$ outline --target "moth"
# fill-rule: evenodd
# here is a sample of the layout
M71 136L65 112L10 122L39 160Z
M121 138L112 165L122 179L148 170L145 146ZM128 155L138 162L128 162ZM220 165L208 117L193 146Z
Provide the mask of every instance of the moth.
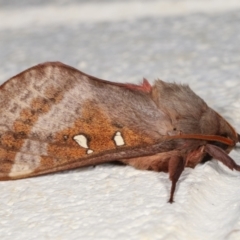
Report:
M240 140L240 136L228 122L210 107L186 85L180 85L173 83L168 83L158 80L152 86L145 78L140 85L117 83L99 79L88 75L74 68L58 62L47 62L30 68L13 77L0 86L0 180L18 179L86 166L116 161L133 166L138 169L168 172L172 184L169 201L172 204L176 184L185 167L193 168L199 163L215 158L231 169L240 170L240 166L231 159L228 154Z

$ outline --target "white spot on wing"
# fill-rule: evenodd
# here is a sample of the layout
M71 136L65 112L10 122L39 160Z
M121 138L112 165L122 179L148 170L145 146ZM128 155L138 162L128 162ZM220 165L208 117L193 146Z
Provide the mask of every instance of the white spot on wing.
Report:
M23 145L20 150L16 155L14 163L9 174L10 177L15 177L27 175L33 172L39 167L41 163L41 159L40 155L46 155L47 153L47 145L46 143L42 143L28 139L26 139Z
M24 175L30 174L31 173L40 166L41 161L39 156L27 154L19 152L16 156L15 158L15 162L13 165L9 174L10 177L14 177Z
M125 144L124 140L120 132L119 131L117 132L116 133L113 139L114 139L115 143L117 146L121 146Z
M87 150L87 154L89 154L93 153L93 150L89 149Z
M87 138L83 135L77 135L73 137L73 138L80 146L84 148L88 148L87 142Z

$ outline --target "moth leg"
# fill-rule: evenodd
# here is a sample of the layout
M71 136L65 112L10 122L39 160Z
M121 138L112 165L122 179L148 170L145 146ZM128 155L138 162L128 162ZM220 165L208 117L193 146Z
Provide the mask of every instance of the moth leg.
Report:
M234 169L238 171L240 171L240 166L236 164L234 160L222 149L214 145L208 144L205 146L205 150L209 155L223 163L225 165L232 170Z
M180 176L184 169L185 165L185 159L184 161L183 157L177 156L172 156L169 161L168 165L169 177L172 182L171 190L170 194L169 203L173 203L174 194L176 186L176 184Z

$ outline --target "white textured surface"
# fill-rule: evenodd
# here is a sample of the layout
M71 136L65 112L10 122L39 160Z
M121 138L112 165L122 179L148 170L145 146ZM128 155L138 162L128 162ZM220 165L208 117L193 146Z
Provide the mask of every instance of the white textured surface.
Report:
M30 26L30 28L33 24L36 26L47 26L55 24L63 25L67 24L75 24L81 22L117 21L126 20L133 20L138 18L162 16L177 15L196 13L214 13L240 9L240 1L236 0L228 0L227 5L225 1L217 0L206 1L203 3L200 1L185 0L183 1L130 1L128 3L119 1L111 2L103 2L100 4L84 3L80 5L72 4L66 6L47 5L40 8L38 7L30 7L22 8L20 12L19 9L0 10L0 14L1 18L0 27L2 29L16 28Z
M130 239L203 240L222 239L236 240L240 239L240 173L231 171L217 161L212 161L192 169L186 169L180 179L175 198L175 203L171 205L166 202L169 196L170 184L167 174L136 170L127 166L114 166L109 164L39 177L14 181L0 182L1 191L0 202L0 239ZM216 14L216 10L196 12L183 11L180 16L149 15L139 20L134 8L130 8L132 13L132 20L125 21L123 16L120 21L109 19L105 22L63 22L45 25L36 27L34 21L23 24L24 19L14 18L15 14L21 14L14 8L1 6L0 15L6 11L9 21L5 18L6 27L0 27L0 78L1 82L22 70L40 62L52 60L59 60L79 68L84 71L95 76L123 82L139 82L143 76L151 81L160 76L163 80L187 83L215 109L226 118L240 131L240 75L239 71L240 57L240 35L239 31L240 21L239 11L229 11L229 7L234 1L226 1L226 11L222 8L221 12ZM202 1L202 9L206 9L217 1ZM231 156L240 164L240 152L232 151ZM182 1L173 2L167 1L173 8L181 6ZM101 9L104 5L99 0L98 3L92 3L92 7ZM27 10L31 12L27 1L23 1ZM9 26L17 19L20 25ZM42 17L47 24L47 17L42 11ZM39 3L38 11L45 10ZM81 0L76 8L81 8ZM96 11L88 14L98 15ZM132 2L124 4L130 7ZM147 13L149 5L145 5ZM199 0L192 4L199 4ZM58 7L53 13L57 13Z

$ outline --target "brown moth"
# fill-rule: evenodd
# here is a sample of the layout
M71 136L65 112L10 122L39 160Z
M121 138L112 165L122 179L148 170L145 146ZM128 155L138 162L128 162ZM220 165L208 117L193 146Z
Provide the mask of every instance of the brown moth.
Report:
M240 138L232 126L211 108L187 86L157 80L152 87L145 78L142 85L126 84L110 82L90 76L62 63L50 62L32 67L10 79L0 87L0 180L17 179L86 166L115 161L130 165L138 169L169 172L169 177L172 183L169 202L172 202L176 184L185 167L194 167L199 163L214 158L220 161L231 169L240 170L240 166L235 163L228 155Z

